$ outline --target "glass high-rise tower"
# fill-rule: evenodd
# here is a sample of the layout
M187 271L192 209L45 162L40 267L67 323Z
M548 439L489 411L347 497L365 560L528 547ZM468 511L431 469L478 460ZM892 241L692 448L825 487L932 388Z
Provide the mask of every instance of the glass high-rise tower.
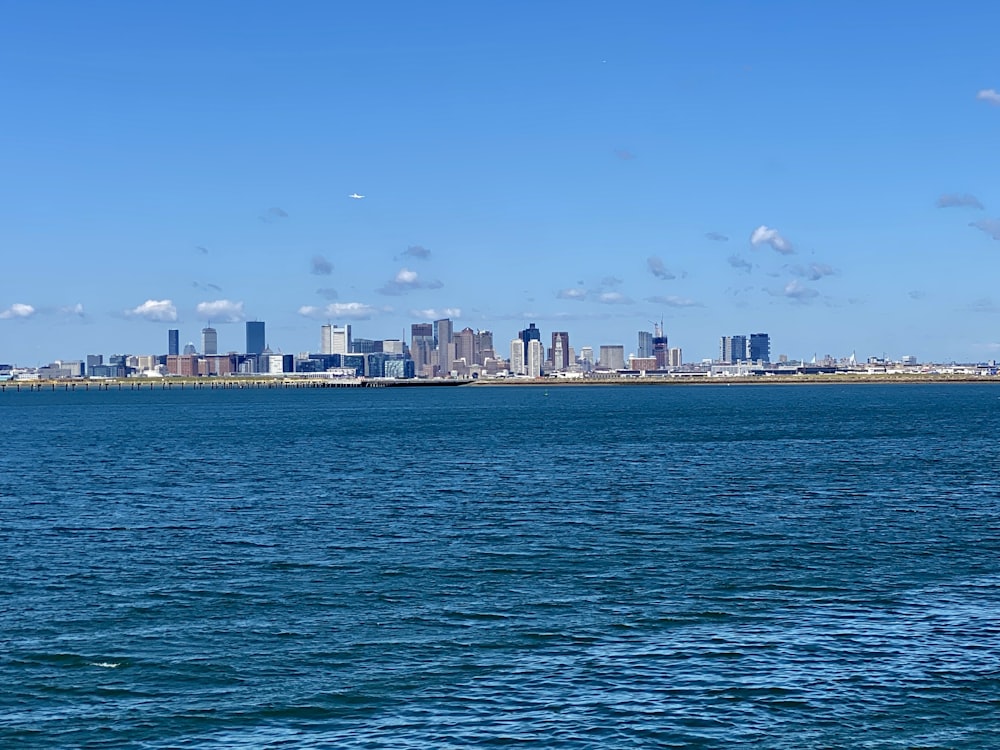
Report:
M266 346L265 335L265 323L262 321L246 321L246 353L259 355L263 352Z

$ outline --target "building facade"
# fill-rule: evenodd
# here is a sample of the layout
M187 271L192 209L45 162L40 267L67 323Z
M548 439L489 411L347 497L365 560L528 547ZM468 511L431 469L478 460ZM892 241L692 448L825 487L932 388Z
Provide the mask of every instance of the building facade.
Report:
M258 355L262 353L266 347L265 324L263 321L247 321L245 325L246 341L246 346L245 353L250 354Z

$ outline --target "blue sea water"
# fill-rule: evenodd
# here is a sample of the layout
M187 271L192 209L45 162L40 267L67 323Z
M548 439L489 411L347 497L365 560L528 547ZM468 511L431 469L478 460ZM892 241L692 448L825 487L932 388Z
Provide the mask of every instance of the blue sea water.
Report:
M396 389L0 393L0 748L449 748L527 746L550 748L737 747L979 748L1000 745L1000 388L988 385L501 387Z

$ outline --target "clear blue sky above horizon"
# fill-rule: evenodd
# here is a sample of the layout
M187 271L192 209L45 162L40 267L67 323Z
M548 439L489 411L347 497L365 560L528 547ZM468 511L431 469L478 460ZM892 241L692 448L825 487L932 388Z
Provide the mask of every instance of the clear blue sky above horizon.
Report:
M32 365L98 353L163 354L169 327L195 343L208 319L219 331L220 350L243 349L243 319L266 320L268 345L278 352L318 351L320 323L352 324L356 337L393 338L435 316L494 332L499 347L532 321L544 332L568 330L573 348L619 343L634 352L637 332L663 318L670 341L691 361L716 355L720 335L767 331L776 357L916 355L923 361L980 361L1000 356L1000 193L997 144L1000 133L1000 51L994 37L1000 9L990 3L605 2L241 3L0 2L0 95L4 113L0 152L0 361Z

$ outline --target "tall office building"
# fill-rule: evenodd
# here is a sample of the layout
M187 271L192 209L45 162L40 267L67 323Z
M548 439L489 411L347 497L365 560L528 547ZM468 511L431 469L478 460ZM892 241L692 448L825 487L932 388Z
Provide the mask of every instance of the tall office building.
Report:
M648 358L653 356L653 333L646 331L638 331L638 338L637 357L642 358Z
M483 364L486 358L496 358L496 353L494 347L492 331L480 330L477 334L479 338L479 353L480 359L479 364Z
M519 337L523 344L525 361L527 361L528 349L529 341L535 340L540 342L541 335L540 330L536 327L534 323L531 323L528 328L523 330L519 333Z
M435 345L437 353L437 363L439 373L448 373L451 369L451 365L455 358L455 349L453 333L453 324L451 320L446 318L438 320L433 323Z
M542 363L544 359L544 348L540 340L536 339L529 339L528 344L527 355L525 361L525 369L526 373L529 377L536 378L540 377L542 373Z
M770 350L769 335L765 333L754 333L749 335L748 348L748 360L755 362L761 362L765 363L770 362Z
M329 324L325 324L321 326L321 338L320 353L325 354L332 354L332 326Z
M665 369L668 367L669 359L668 338L661 323L654 325L654 333L652 341L653 350L651 355L656 358L657 369Z
M570 355L569 336L568 332L552 332L552 356L553 368L558 371L564 371L569 369L570 361Z
M342 329L335 326L331 326L331 351L327 353L338 354L347 354L352 352L352 348L351 325L347 324Z
M265 323L262 321L246 321L246 349L244 353L258 355L264 351L266 345L265 328Z
M432 364L432 354L434 346L433 327L432 323L418 323L411 325L411 335L410 354L413 361L414 371L418 374L423 374L424 368Z
M469 327L466 327L454 335L455 353L455 360L464 360L467 365L479 364L477 356L477 336L474 330Z
M588 372L594 368L594 360L593 347L589 346L583 346L580 351L580 364L582 369L586 372Z
M599 365L601 370L617 370L624 369L625 365L624 354L624 347L621 345L601 345L599 352Z
M520 337L511 341L510 348L510 355L509 372L514 375L525 374L525 359L524 344Z
M216 355L218 352L217 332L215 328L207 327L202 330L202 353L205 355Z
M179 335L179 329L168 329L168 356L176 356L180 354Z
M670 367L679 367L683 365L682 354L682 348L671 348L669 351L669 355L668 362Z
M720 362L728 364L733 364L746 361L748 356L747 337L744 335L736 335L732 336L723 336L720 341Z

